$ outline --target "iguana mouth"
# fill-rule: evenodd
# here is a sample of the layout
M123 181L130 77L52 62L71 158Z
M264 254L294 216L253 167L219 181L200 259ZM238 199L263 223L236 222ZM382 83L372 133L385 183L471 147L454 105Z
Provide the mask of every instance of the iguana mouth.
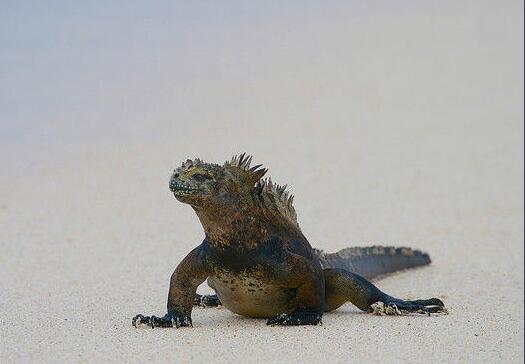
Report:
M192 187L186 184L179 182L171 181L170 184L170 190L175 194L173 195L181 196L185 196L193 194L200 191L200 189L198 188Z

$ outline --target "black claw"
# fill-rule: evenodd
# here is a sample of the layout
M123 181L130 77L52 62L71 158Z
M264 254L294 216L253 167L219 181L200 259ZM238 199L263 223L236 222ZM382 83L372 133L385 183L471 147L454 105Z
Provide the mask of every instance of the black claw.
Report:
M183 314L171 313L167 313L164 317L150 316L144 316L140 314L135 316L132 320L132 324L135 328L143 324L150 326L152 329L156 327L165 327L163 328L174 327L178 328L181 327L192 327L191 317Z
M132 325L135 327L137 327L143 322L144 316L140 314L137 314L132 320Z
M159 324L159 323L157 319L159 319L155 316L151 316L150 322L149 322L152 329L154 329L156 325L157 327Z

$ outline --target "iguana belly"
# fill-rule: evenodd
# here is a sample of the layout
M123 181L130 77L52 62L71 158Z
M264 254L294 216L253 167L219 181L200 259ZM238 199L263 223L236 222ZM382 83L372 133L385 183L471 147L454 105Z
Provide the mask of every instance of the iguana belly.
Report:
M264 318L271 317L283 313L288 313L291 300L295 297L296 291L295 289L284 287L277 282L260 277L256 274L244 273L234 274L226 272L220 272L215 275L208 278L208 285L215 290L223 306L233 312L244 316Z

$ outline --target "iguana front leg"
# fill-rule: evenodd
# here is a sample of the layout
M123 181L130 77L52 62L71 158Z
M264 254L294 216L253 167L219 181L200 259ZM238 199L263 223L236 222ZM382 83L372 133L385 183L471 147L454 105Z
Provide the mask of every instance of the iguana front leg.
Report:
M391 296L383 292L370 282L364 278L358 275L342 269L325 269L323 272L325 279L325 311L330 311L337 308L346 302L349 301L363 311L372 312L379 314L394 315L405 313L418 313L425 314L446 312L446 308L441 300L437 298L433 298L421 300L402 300Z
M152 327L177 327L192 326L191 314L197 287L207 278L208 273L199 256L200 247L197 247L186 256L177 267L171 276L167 307L167 314L162 317L152 316L136 315L132 320L132 325L137 327L141 324L145 324Z

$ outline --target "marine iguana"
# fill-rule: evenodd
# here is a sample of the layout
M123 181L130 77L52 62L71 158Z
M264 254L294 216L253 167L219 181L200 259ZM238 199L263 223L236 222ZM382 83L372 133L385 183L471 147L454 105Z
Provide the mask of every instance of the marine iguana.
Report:
M267 325L315 325L320 324L323 312L332 311L349 301L366 312L380 311L385 314L445 312L444 303L438 298L408 301L395 298L381 291L367 279L397 270L430 264L430 256L417 250L389 247L347 248L331 255L312 248L300 229L292 202L294 197L286 191L286 185L282 186L263 178L268 170L259 165L250 167L252 158L243 153L220 165L189 159L173 172L168 186L178 201L188 204L194 209L204 229L205 237L202 243L191 251L181 262L171 276L167 305L167 314L162 317L137 315L131 320L134 327L144 324L154 327L177 327L192 326L191 313L195 304L216 306L220 304L235 313L250 317L267 318ZM196 294L197 287L206 280L217 295L201 296Z

